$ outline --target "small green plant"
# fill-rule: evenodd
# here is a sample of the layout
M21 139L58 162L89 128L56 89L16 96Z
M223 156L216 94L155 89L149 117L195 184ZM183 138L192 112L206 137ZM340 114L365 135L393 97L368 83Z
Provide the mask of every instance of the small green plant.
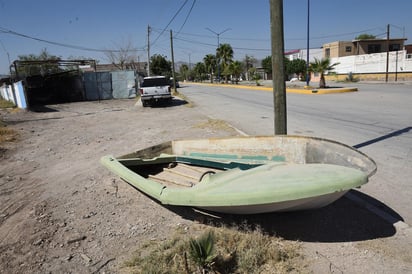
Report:
M331 60L328 58L324 58L320 59L314 58L314 61L310 63L310 67L309 68L311 72L318 73L320 74L319 88L326 88L325 74L328 73L329 75L333 75L333 71L338 64L339 66L339 63L335 63L331 64Z
M190 230L178 231L169 240L155 241L150 241L141 245L135 256L124 264L128 273L153 273L166 274L183 273L187 274L194 273L248 273L252 274L265 273L275 273L304 272L305 265L304 258L298 254L299 245L265 233L258 227L253 229L248 224L231 227L208 227L205 232L205 226L193 226Z
M253 67L249 69L248 72L251 78L251 80L255 81L256 85L256 86L260 86L261 85L259 81L261 79L261 75L257 73L257 69L254 67Z
M15 104L13 102L5 100L0 98L0 108L11 108L15 107Z
M260 82L259 81L261 78L262 77L258 74L254 74L252 79L255 81L256 85L257 86L261 86Z
M198 239L193 239L193 238L189 240L190 245L189 254L191 259L195 262L199 269L201 273L206 273L211 270L212 265L215 257L214 252L214 243L215 241L213 232L209 230L209 232L203 235Z
M358 82L359 80L359 79L353 76L352 72L349 72L349 73L345 80L347 82Z
M16 131L13 129L7 127L7 124L0 119L0 144L3 142L12 142L16 140L18 135Z

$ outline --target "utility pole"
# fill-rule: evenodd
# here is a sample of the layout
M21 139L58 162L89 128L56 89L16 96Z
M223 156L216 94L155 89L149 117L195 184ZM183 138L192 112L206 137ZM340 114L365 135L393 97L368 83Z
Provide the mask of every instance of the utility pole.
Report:
M389 65L389 47L390 31L390 24L388 24L387 27L387 38L386 45L387 49L386 64L386 76L385 81L388 82Z
M147 30L147 60L148 58L147 65L147 76L150 76L150 32L151 30L150 25L148 25Z
M188 66L190 72L191 69L191 53L187 54L189 55L189 65Z
M275 135L287 134L287 123L286 100L286 87L285 82L284 59L284 42L283 19L283 0L270 0L270 11L271 33L272 68L274 103L274 121Z
M306 85L309 86L309 51L309 34L310 26L309 28L310 20L310 0L307 0L307 46L306 71Z
M218 33L214 31L209 28L207 28L205 29L215 34L216 36L217 34L217 49L219 49L220 45L220 35L232 29L229 28L225 29L225 30ZM220 85L220 60L218 60L217 68L218 72L218 82Z
M398 51L399 53L398 49L396 52L396 56L395 69L395 82L397 82L398 78Z
M172 65L172 69L173 85L173 91L176 92L176 86L175 69L174 57L173 42L173 34L171 29L170 31L170 35L171 51Z

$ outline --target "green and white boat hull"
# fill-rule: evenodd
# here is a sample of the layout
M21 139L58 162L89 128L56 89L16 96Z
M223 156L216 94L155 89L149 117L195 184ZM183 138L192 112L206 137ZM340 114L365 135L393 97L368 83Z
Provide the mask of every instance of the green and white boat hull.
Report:
M102 164L134 187L165 205L188 206L222 213L243 214L253 214L280 211L306 210L325 206L335 201L351 189L359 187L368 182L368 178L376 172L376 165L372 159L354 148L332 141L311 137L289 136L264 136L262 137L240 137L173 141L148 148L120 157L106 156L101 159Z

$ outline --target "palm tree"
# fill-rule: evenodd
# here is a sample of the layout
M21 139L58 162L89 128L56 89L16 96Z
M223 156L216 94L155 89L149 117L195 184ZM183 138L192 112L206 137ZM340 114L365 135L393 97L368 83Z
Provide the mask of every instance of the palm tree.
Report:
M220 65L223 67L219 70L221 71L225 71L224 70L232 61L234 52L230 44L221 44L217 49L216 54L218 61L218 66ZM225 77L225 82L227 83L228 81L227 74Z
M238 83L241 72L242 74L243 68L243 64L239 61L235 61L230 64L229 69L231 73L235 78L236 84Z
M216 56L212 54L207 54L204 58L203 60L206 67L206 72L210 74L210 78L212 84L213 82L213 74L216 68L217 62Z
M187 64L182 64L180 67L179 71L181 76L182 76L184 80L188 80L189 68Z
M195 74L195 80L202 82L204 78L204 74L206 73L206 69L204 63L200 62L199 62L197 63L196 63L193 69L193 71Z
M310 68L309 68L311 72L318 73L320 74L320 77L319 88L324 88L326 87L326 83L325 79L324 74L333 71L335 66L339 64L340 63L336 63L332 64L331 63L329 58L323 58L320 60L316 58L315 58L314 62L310 62Z

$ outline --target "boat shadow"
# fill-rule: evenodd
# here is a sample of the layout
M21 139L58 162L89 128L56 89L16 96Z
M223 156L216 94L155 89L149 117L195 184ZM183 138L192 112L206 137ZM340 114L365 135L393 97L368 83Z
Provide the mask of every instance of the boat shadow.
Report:
M386 218L384 219L366 208L357 201L349 198L345 196L330 205L320 209L303 211L279 213L271 213L252 215L242 215L220 214L209 212L202 212L188 208L182 207L166 207L170 210L182 216L183 218L216 227L226 226L238 229L253 229L257 228L270 235L281 237L288 240L296 240L306 242L350 242L389 237L395 234L396 230L393 224L397 221L404 221L401 217L391 209L377 200L358 191L351 190L350 195L354 195L362 200L374 205L393 218Z

